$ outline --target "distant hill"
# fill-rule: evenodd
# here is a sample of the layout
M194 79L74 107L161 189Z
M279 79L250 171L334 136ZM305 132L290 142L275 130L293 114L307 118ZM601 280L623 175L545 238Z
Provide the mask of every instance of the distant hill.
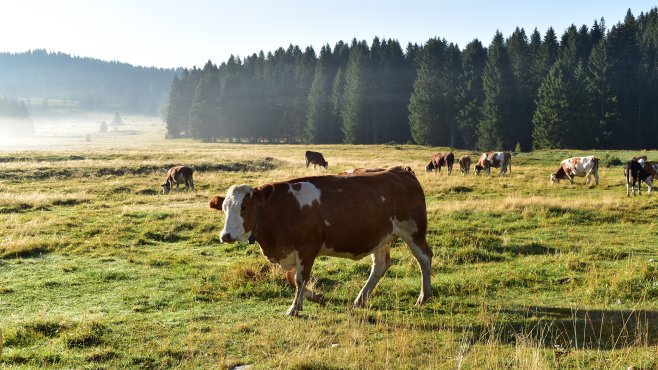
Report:
M161 106L166 105L171 82L177 70L172 69L137 67L126 63L102 61L97 59L77 57L61 53L51 53L44 50L34 50L22 53L0 53L0 96L7 98L26 102L32 112L48 109L48 99L52 99L87 110L102 111L116 111L149 114L157 114Z

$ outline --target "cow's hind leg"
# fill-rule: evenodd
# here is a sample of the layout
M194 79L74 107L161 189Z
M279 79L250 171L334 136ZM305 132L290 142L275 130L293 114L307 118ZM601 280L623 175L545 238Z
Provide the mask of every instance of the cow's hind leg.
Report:
M431 296L431 268L432 252L424 237L420 238L416 234L416 237L410 236L402 236L403 239L409 247L421 270L421 282L422 282L420 294L416 304L420 305L426 302Z
M367 301L372 291L385 273L391 265L390 250L390 244L388 244L375 251L372 255L372 264L370 276L353 303L354 307L363 307Z
M310 300L313 302L323 305L326 299L323 294L316 293L310 289L306 288L303 293L305 298ZM287 272L285 277L287 282L292 288L296 288L296 269Z

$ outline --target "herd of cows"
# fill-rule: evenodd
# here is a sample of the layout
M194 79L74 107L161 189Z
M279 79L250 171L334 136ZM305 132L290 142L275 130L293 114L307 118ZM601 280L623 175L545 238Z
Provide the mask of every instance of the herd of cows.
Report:
M358 168L335 175L304 177L266 184L256 187L245 185L232 185L224 196L215 196L210 199L209 207L225 213L225 222L220 234L220 240L225 243L240 241L259 245L263 254L270 262L279 264L286 272L286 280L295 290L294 300L286 314L295 316L303 309L304 298L323 304L325 298L307 287L315 259L320 256L333 256L357 260L371 254L372 264L369 277L354 301L356 307L364 306L376 285L391 265L391 242L399 238L405 241L421 270L421 289L416 304L424 304L431 296L431 270L432 250L426 239L428 225L424 190L410 167L397 166L390 168ZM588 156L565 159L550 177L551 184L568 179L572 184L575 177L586 177L588 184L592 175L598 185L599 158ZM648 161L647 156L631 157L624 170L628 197L631 187L634 196L636 182L640 193L640 182L644 181L651 191L653 177L658 177L658 162ZM488 152L481 154L474 167L476 176L484 171L491 176L491 168L499 168L501 176L511 169L511 154L507 152ZM194 190L193 167L177 166L169 170L161 191L166 195L175 185L184 184L186 189ZM455 157L452 152L433 154L425 171L440 171L444 166L451 175ZM328 168L328 163L320 152L307 151L305 156L306 168L311 164ZM458 159L460 172L467 175L470 171L471 159L467 154Z

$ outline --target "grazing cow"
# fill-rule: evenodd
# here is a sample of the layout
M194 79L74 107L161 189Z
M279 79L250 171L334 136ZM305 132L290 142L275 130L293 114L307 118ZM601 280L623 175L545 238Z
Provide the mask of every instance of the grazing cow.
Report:
M491 173L491 167L500 168L500 172L499 176L504 175L507 171L508 165L510 173L512 169L511 164L511 154L508 152L485 152L487 153L482 153L476 165L474 166L475 170L475 175L479 175L482 170L485 170L490 177Z
M447 166L449 176L451 174L454 162L454 153L450 152L444 153L438 152L432 155L430 163L426 167L426 172L430 172L434 170L438 170L438 172L441 172L441 166Z
M190 167L184 166L175 166L168 170L167 175L165 182L161 185L162 189L162 194L168 194L175 184L177 189L178 189L180 183L185 183L185 190L188 190L190 187L194 192L194 188L193 175L194 169Z
M326 161L321 153L312 151L306 151L305 156L306 167L308 168L309 164L313 164L315 169L317 165L321 165L320 166L325 168L326 170L328 167L328 162Z
M599 179L598 171L599 163L599 158L592 156L588 156L586 157L574 157L563 160L558 168L554 173L550 175L550 182L553 184L558 183L562 180L569 180L572 185L574 181L574 177L586 177L586 184L590 184L591 177L593 174L595 181L595 186L598 185Z
M635 197L635 185L637 182L638 191L638 195L641 195L641 182L643 181L647 184L648 188L648 192L650 195L652 188L652 175L646 171L644 165L637 161L630 160L624 169L624 173L626 180L627 193L627 197L630 197L630 188Z
M432 251L426 240L427 218L424 192L415 175L403 169L393 168L374 172L364 172L359 175L347 176L315 176L268 184L253 188L247 185L231 186L228 190L225 198L216 196L210 200L209 207L225 212L225 224L219 236L222 242L257 241L264 256L287 271L290 281L293 273L296 288L293 302L286 315L297 315L303 308L303 297L319 297L306 288L315 259L319 256L334 256L357 260L372 254L372 268L369 278L354 301L356 307L364 306L372 291L391 264L390 251L392 241L401 238L407 243L421 270L421 289L417 304L421 304L431 297L431 287L430 282Z
M460 172L465 175L469 173L470 172L471 160L470 156L466 155L464 155L459 158L458 164L459 162Z

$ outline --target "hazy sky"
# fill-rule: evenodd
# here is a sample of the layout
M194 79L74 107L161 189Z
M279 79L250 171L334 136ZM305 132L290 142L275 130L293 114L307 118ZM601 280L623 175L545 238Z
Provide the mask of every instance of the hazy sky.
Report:
M594 20L604 17L608 28L622 20L629 7L636 16L657 5L657 0L462 0L456 1L436 0L432 1L346 0L316 1L288 0L263 1L230 0L0 0L0 51L19 52L31 49L44 49L106 60L114 60L144 66L171 67L201 66L209 59L218 64L233 54L243 57L262 50L266 52L293 44L303 48L312 45L318 53L321 46L328 43L332 46L339 40L364 39L370 43L375 36L398 39L405 47L408 41L421 44L433 37L442 37L463 47L476 37L487 46L498 28L507 38L517 25L524 28L529 35L536 26L542 34L552 25L559 36L571 24L591 26Z

